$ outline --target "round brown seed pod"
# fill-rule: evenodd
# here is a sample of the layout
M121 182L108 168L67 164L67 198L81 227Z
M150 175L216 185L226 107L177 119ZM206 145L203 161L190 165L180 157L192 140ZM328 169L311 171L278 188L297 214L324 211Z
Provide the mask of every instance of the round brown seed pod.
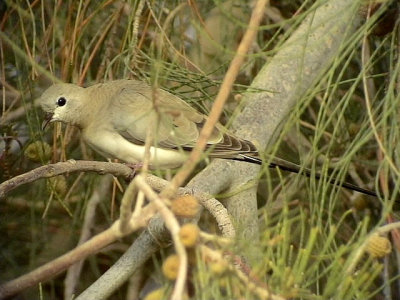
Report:
M170 280L174 280L177 278L179 267L179 259L178 255L174 254L167 257L162 266L162 271L165 277Z
M196 198L191 195L184 195L184 196L174 199L171 204L171 209L174 214L179 217L185 217L189 218L191 217L195 217L198 212L199 212L200 206Z
M200 231L199 227L195 224L191 223L189 223L182 226L179 233L179 236L184 246L189 248L194 247L197 242L199 237Z

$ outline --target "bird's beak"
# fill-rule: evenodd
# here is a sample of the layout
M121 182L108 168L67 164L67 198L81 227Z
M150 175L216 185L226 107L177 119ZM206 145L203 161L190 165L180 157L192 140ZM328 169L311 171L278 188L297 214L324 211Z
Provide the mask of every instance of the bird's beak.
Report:
M51 121L52 123L53 113L49 112L47 113L46 114L44 120L42 124L42 131L44 131L47 126Z

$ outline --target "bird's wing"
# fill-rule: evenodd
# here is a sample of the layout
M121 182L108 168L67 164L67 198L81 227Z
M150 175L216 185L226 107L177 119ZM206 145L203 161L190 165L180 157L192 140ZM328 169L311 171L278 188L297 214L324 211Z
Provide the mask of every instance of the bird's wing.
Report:
M191 150L199 137L199 134L205 122L205 116L198 112L184 101L166 91L159 89L153 92L151 88L145 83L140 81L128 80L130 81L121 81L120 87L116 90L113 98L111 110L114 114L112 118L115 129L126 139L137 144L144 144L149 126L154 129L154 139L159 147ZM235 137L227 133L226 129L222 125L217 124L212 133L208 141L207 147L212 149L210 155L216 157L233 157L239 153L255 153L256 149L252 143Z

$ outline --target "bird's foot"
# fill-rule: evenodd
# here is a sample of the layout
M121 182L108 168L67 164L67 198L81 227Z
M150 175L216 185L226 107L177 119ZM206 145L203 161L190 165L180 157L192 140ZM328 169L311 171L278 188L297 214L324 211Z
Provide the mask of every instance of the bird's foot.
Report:
M143 167L143 163L125 163L125 165L132 169L132 170L131 174L127 177L127 179L129 182L133 180L133 179L136 175L137 174L137 170L141 169Z

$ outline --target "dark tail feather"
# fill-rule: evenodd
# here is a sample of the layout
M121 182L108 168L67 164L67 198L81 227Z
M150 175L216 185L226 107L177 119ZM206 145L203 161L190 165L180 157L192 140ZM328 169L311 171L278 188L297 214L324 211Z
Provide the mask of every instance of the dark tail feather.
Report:
M312 174L311 170L302 168L296 164L280 159L274 159L274 161L269 163L269 168L278 168L282 170L307 176L308 177L314 176L317 180L321 179L322 175L318 173ZM376 192L370 190L364 189L356 185L346 182L341 183L334 178L329 180L329 183L336 186L343 187L347 189L356 191L364 194L372 196L377 197ZM262 160L260 158L241 154L239 158L235 158L234 160L243 161L260 165L262 164Z

